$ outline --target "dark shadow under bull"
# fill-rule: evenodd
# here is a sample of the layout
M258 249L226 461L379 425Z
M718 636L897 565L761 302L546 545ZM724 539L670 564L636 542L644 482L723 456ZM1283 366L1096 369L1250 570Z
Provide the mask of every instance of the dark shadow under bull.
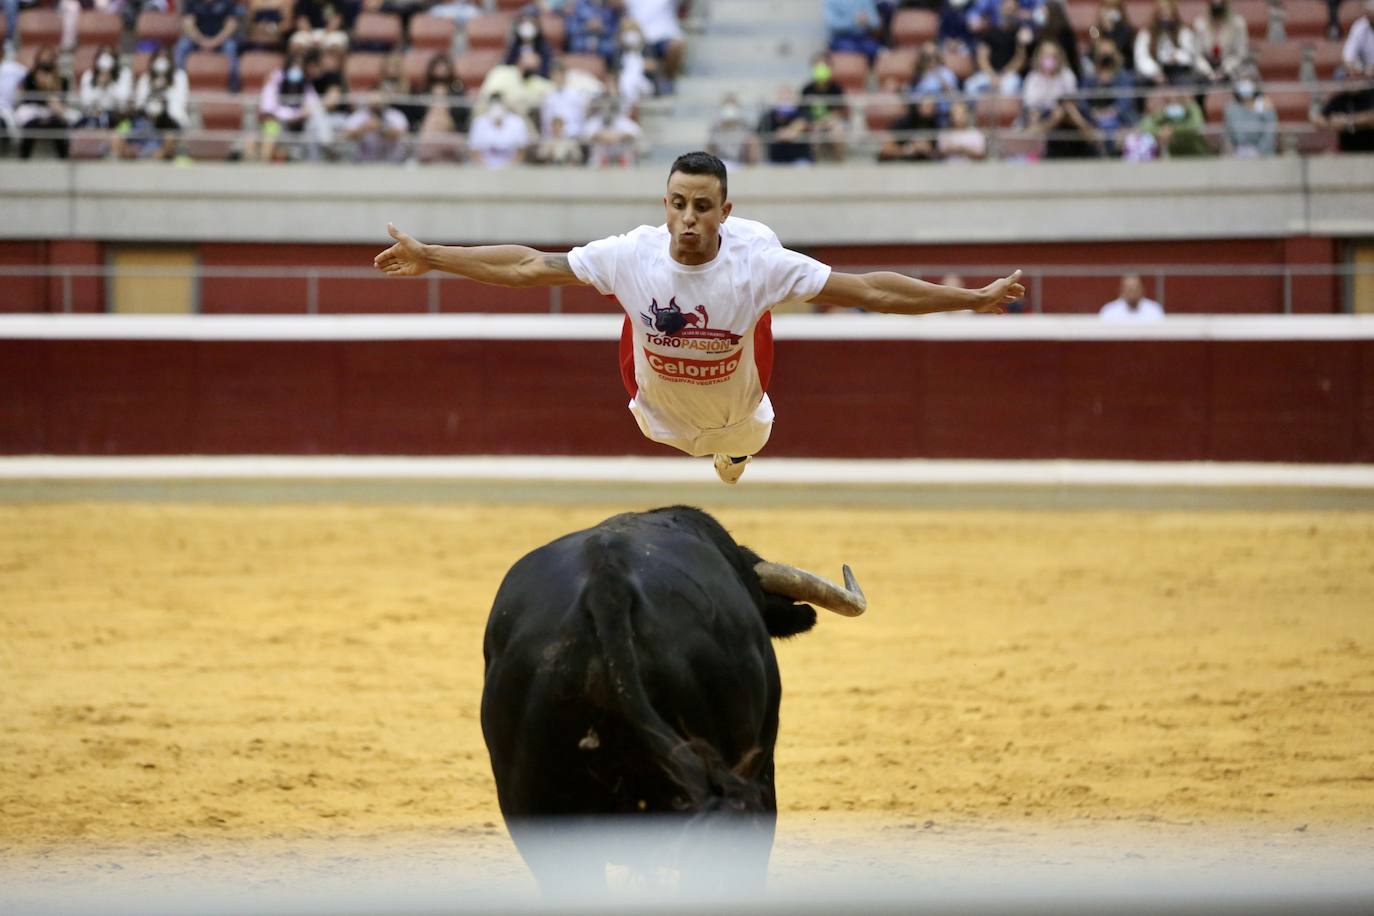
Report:
M817 616L807 601L852 617L864 610L863 597L846 566L846 589L804 571L763 561L705 512L684 506L617 515L592 528L567 535L526 555L509 570L494 601L484 643L486 670L481 715L501 808L514 841L546 895L604 892L606 863L627 864L636 874L672 868L682 889L703 892L762 888L777 820L773 762L782 687L771 639L809 631Z

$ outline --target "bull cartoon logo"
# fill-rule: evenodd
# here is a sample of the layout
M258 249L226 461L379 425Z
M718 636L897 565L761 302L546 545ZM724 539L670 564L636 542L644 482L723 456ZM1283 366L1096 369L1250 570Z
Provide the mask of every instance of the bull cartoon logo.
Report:
M682 311L673 296L666 307L659 306L656 299L651 300L650 313L641 312L641 316L645 323L660 333L669 336L675 336L688 326L706 328L709 322L709 317L704 305L698 304L688 314Z

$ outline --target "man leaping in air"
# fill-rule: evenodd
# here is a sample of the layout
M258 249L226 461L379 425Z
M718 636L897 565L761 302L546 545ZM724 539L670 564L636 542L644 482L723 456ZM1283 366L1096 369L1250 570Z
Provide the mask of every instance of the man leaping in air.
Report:
M898 315L960 310L996 312L1025 295L1019 270L980 289L968 290L931 284L893 272L843 273L783 246L767 225L731 216L725 165L707 152L692 152L679 157L671 167L665 196L666 226L644 226L555 255L516 245L466 247L425 245L388 224L394 244L374 258L375 266L390 276L414 277L435 269L486 283L510 287L588 284L619 301L627 314L620 349L622 377L631 397L629 407L645 436L694 456L713 455L716 472L725 483L737 483L749 458L764 448L775 416L766 392L772 365L771 309L779 303L798 300Z

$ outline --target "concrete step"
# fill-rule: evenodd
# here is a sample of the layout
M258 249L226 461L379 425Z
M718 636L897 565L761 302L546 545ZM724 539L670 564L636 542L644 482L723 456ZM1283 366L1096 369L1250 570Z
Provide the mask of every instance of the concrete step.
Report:
M689 43L686 72L691 75L729 76L733 75L765 77L775 75L787 77L805 74L810 57L823 46L821 35L808 36L718 35L708 34L699 36Z
M725 94L733 93L747 106L758 101L771 100L780 84L791 85L799 89L805 81L805 73L788 75L742 76L708 75L684 77L678 81L675 96L682 114L689 115L704 106L714 108Z
M710 6L708 27L730 23L749 24L765 22L823 22L822 7L820 0L714 0Z

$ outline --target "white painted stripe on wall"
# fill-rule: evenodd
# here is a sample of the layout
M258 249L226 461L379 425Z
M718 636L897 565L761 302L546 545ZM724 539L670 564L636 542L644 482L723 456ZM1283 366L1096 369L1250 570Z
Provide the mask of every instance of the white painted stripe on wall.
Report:
M0 315L0 339L62 339L300 341L363 340L618 340L622 319L620 315L463 315L331 316L135 316L113 315ZM1268 316L1178 316L1151 323L1107 323L1092 315L1020 316L987 317L959 314L916 317L849 315L777 315L774 320L775 337L780 340L1086 340L1098 341L1181 340L1374 340L1374 315Z
M139 457L24 456L0 458L0 480L312 479L400 479L671 483L711 482L716 478L709 459L630 457L477 456L467 457L213 456ZM867 460L762 458L752 462L744 485L891 486L960 486L979 485L1194 487L1277 487L1374 489L1374 465L1333 465L1221 462Z

